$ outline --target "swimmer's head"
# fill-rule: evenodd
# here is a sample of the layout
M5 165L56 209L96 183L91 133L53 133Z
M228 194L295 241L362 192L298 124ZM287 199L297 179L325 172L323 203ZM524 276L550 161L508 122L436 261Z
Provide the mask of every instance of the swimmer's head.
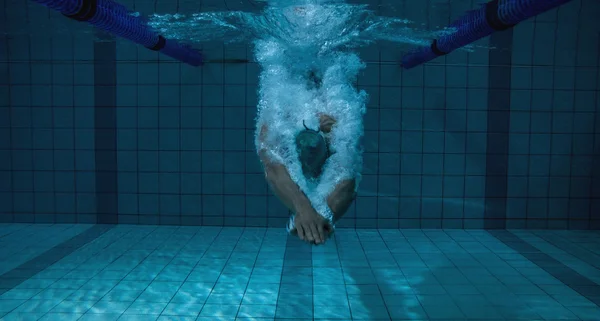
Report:
M313 178L317 178L321 173L323 167L329 155L328 147L324 137L317 131L306 128L307 129L301 131L296 137L296 146L303 172L306 177Z

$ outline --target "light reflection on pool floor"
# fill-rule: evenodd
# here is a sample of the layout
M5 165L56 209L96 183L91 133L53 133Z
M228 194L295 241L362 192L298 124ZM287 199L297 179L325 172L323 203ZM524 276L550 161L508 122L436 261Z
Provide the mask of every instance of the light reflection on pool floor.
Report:
M98 237L49 255L49 247L57 248L69 237L85 233L95 227L82 225L48 225L0 224L0 280L0 320L247 320L515 320L592 320L600 314L598 306L590 300L600 281L598 253L600 234L596 232L540 231L489 232L480 230L359 230L339 229L325 246L311 247L287 236L284 229L153 226L119 225L108 229ZM588 287L585 297L554 277L544 263L564 264L563 275L570 270L595 283ZM25 277L33 267L41 268L34 276ZM513 242L530 249L521 251ZM582 252L590 253L588 257L581 257ZM537 260L544 255L546 262Z

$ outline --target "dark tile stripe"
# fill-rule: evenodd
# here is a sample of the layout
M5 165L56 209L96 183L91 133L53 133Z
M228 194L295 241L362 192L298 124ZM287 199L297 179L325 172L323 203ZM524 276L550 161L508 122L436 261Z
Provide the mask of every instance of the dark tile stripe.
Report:
M5 273L0 276L0 295L12 289L72 253L86 244L99 237L115 226L112 225L95 225L87 230L56 246L36 257Z
M286 287L298 282L302 284L302 291L306 293L313 293L313 278L312 267L313 263L312 258L312 246L309 246L302 241L298 237L292 236L288 236L284 257L281 283L281 287ZM277 303L279 305L287 305L293 303L286 299L285 295L280 294ZM278 315L283 318L290 316L282 315ZM282 293L288 291L281 291Z
M513 249L569 287L598 306L600 306L600 285L599 285L586 277L527 243L509 231L503 230L490 230L489 233L508 246Z
M586 249L574 244L565 243L562 237L552 235L548 235L546 232L538 233L533 232L536 236L559 249L571 255L595 268L600 270L600 260L598 260L600 257L594 253Z
M97 213L96 222L100 224L118 224L118 188L117 184L116 123L116 43L114 39L95 42L94 47L94 54L95 132L95 152Z
M511 71L512 55L512 43L513 33L510 29L503 32L497 32L490 37L490 46L500 49L489 51L489 90L488 94L487 141L486 170L485 202L484 229L506 229L507 187L510 110Z
M590 229L596 230L600 229L600 90L597 90L596 93L596 101L594 117L594 148L592 168L592 182L591 201L592 203L590 215ZM598 55L597 68L596 88L600 89L600 55ZM598 35L598 43L597 45L598 51L600 54L600 32Z

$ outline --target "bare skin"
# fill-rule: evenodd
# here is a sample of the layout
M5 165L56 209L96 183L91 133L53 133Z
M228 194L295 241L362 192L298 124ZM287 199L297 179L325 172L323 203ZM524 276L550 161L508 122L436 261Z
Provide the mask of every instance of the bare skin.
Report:
M333 229L329 222L316 212L312 206L310 201L291 178L287 169L284 165L272 162L268 157L265 150L260 150L259 153L260 158L264 165L266 179L274 193L284 204L289 210L296 214L294 222L298 237L302 240L312 244L322 244L327 240L333 231ZM333 191L328 197L327 202L334 215L334 222L338 221L347 211L355 197L355 180L352 179L343 181L336 186ZM320 130L326 133L330 132L335 124L335 119L326 115L320 115ZM259 139L262 141L267 133L268 127L264 124L261 128Z

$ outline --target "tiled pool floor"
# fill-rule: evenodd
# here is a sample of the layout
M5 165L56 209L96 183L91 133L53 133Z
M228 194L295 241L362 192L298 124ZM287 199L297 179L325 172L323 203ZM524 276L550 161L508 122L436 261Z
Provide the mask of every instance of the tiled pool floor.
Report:
M0 320L211 320L447 320L600 320L600 231L386 230L338 230L334 239L321 247L311 247L287 236L283 229L151 226L51 225L30 225L0 224Z

